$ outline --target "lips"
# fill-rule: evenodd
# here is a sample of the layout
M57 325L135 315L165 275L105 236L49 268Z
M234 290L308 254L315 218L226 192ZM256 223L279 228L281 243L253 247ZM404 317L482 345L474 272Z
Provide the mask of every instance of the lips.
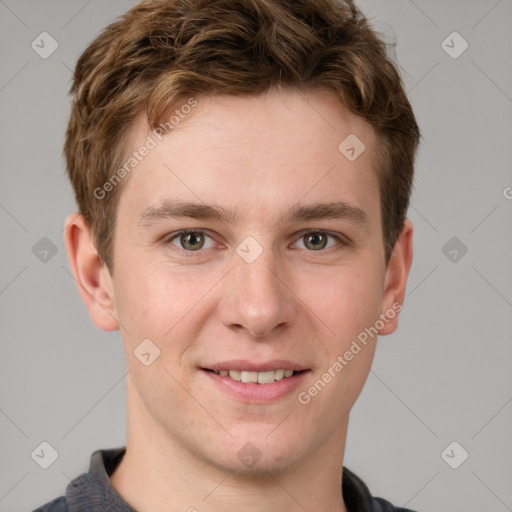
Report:
M283 369L271 370L256 372L257 371L236 370L230 369L232 370L223 370L215 371L214 373L223 377L228 376L232 379L239 382L248 383L268 384L277 381L290 377L294 374L294 370L288 369Z
M258 363L246 360L234 360L224 361L203 366L202 369L218 372L224 370L232 370L252 372L264 372L280 370L291 370L295 372L299 372L310 369L309 368L293 361L278 359Z
M272 401L281 398L290 393L302 382L309 369L295 362L286 360L275 360L259 363L242 360L233 360L213 364L201 368L206 376L208 376L223 390L243 401L261 403Z
M236 382L249 383L267 384L282 380L291 377L295 374L305 371L307 368L292 361L282 360L274 360L261 363L257 363L244 360L233 360L217 363L203 368L204 370L211 371L217 375L224 377L228 377Z

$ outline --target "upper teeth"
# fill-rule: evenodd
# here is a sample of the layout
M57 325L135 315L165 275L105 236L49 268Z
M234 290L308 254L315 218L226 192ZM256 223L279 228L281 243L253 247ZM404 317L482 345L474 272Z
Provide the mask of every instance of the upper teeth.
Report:
M234 380L246 383L257 383L262 384L271 383L293 375L294 371L287 369L279 369L277 370L265 371L261 372L232 370L223 370L215 371L216 374L223 376L228 376Z

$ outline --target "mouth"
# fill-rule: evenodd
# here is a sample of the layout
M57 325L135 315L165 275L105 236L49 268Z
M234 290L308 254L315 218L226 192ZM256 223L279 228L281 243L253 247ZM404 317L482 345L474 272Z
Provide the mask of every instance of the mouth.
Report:
M229 370L225 369L219 370L203 369L213 373L222 377L227 377L237 382L259 384L264 385L269 384L293 377L293 376L308 370L295 371L291 369L283 369L260 371L237 370L231 369Z
M202 374L209 378L221 391L238 400L245 403L270 403L289 395L303 383L310 369L289 361L281 360L258 364L247 361L236 360L215 364L208 367L201 367Z

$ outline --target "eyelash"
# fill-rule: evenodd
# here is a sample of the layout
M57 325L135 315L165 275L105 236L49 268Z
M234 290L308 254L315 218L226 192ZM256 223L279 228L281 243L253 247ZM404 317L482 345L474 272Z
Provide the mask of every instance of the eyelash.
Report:
M187 257L197 257L198 253L204 252L203 248L196 251L187 250L176 246L171 242L175 239L178 238L182 235L192 233L201 233L213 239L213 237L203 230L199 229L186 229L171 234L163 240L164 245L174 252L176 252ZM317 251L309 250L308 252L317 253L329 253L333 250L338 251L350 245L350 241L345 238L328 231L318 230L303 230L296 235L298 235L296 240L298 240L309 234L318 234L318 233L327 235L335 239L337 243L336 245L327 249L321 249Z

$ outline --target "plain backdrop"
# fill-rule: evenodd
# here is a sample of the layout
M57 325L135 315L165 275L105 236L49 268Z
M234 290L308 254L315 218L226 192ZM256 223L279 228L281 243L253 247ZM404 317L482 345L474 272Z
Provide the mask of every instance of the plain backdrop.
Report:
M351 416L345 464L363 478L374 494L422 512L504 512L512 508L512 228L512 3L508 0L365 0L358 3L387 41L396 40L396 57L423 134L417 161L415 185L409 215L415 226L414 259L398 332L380 339L373 369ZM62 232L65 216L75 210L72 192L63 170L62 143L70 106L68 94L72 70L79 55L101 30L136 2L125 0L16 0L0 0L0 222L1 226L0 305L1 354L0 361L0 512L23 512L61 495L70 479L87 470L91 451L125 445L126 429L124 360L119 333L102 333L90 321L69 272ZM45 441L56 450L59 458L47 469L42 469L30 455ZM44 36L46 52L59 46L45 59L32 46Z

